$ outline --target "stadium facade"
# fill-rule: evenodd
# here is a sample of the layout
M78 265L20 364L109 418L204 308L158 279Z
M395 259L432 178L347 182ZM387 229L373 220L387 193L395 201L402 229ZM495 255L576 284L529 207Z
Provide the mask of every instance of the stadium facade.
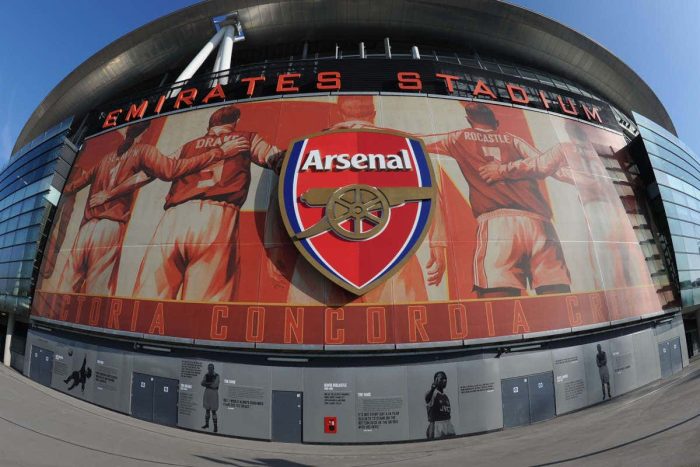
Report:
M219 1L203 2L152 22L116 41L80 65L49 94L28 120L0 177L0 304L6 329L5 362L47 386L104 407L162 424L253 439L318 443L367 443L430 439L479 433L537 422L603 402L679 371L698 350L700 267L700 160L676 136L672 121L651 89L627 66L595 42L543 16L498 1Z

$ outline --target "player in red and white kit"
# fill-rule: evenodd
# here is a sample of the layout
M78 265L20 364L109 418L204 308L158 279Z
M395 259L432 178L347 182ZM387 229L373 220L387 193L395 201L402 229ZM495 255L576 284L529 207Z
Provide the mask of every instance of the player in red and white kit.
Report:
M607 288L617 288L648 283L645 261L639 252L636 238L629 223L625 221L627 215L597 150L591 143L580 123L568 120L564 126L571 142L558 144L535 157L503 164L494 163L484 167L479 171L486 182L493 183L504 180L536 179L551 176L576 186L586 216L591 238L587 243L591 270L597 272L598 264ZM613 248L596 255L597 242L612 244ZM602 285L596 273L597 288ZM628 266L636 262L636 267ZM619 221L610 222L611 218Z
M149 126L149 122L140 122L127 127L125 140L116 151L105 156L91 169L83 172L66 185L63 195L72 195L90 184L89 201L85 208L84 216L59 285L59 289L76 293L81 292L97 295L115 295L122 243L134 201L134 189L108 195L113 188L144 169L157 174L160 178L170 180L198 170L213 162L234 154L239 150L240 142L232 143L223 150L214 150L203 153L200 157L188 160L177 160L164 156L152 145L139 143L140 137Z
M180 150L180 160L188 160L240 138L246 142L246 150L229 159L215 163L198 172L174 180L165 201L165 212L146 251L138 272L134 293L136 297L212 301L229 301L233 299L239 262L238 225L240 208L246 199L251 179L251 163L278 171L284 153L266 142L256 133L235 131L240 115L238 107L231 105L217 110L210 116L208 133L187 143Z
M451 420L451 408L449 398L445 392L447 384L447 377L445 371L439 371L435 373L433 383L425 395L425 399L428 419L429 424L426 430L426 438L430 440L448 437L455 435L455 430Z
M498 131L499 123L491 109L483 103L469 103L464 107L471 128L455 131L439 137L426 137L428 152L447 155L455 159L469 186L469 202L478 223L476 247L473 265L474 271L474 289L480 297L498 297L517 296L529 286L539 294L570 292L570 278L558 236L551 222L552 212L536 180L532 179L504 180L490 184L480 176L479 169L493 162L506 164L539 154L522 139L509 133Z

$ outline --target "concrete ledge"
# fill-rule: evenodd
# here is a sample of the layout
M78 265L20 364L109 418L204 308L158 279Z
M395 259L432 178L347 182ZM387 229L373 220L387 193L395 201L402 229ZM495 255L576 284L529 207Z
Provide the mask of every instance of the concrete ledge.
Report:
M662 310L660 311L654 312L641 315L641 319L646 319L664 315L666 313Z
M325 96L330 96L330 92L326 91L328 92L320 92L302 93L286 94L282 95L283 100L284 99L295 98L312 97Z
M323 350L324 346L321 344L285 344L263 343L259 343L255 344L255 349L287 350Z
M347 351L370 350L391 350L395 349L395 344L361 344L359 345L324 345L324 350L329 351Z
M162 336L158 335L144 334L144 340L156 341L161 342L166 342L186 344L194 344L195 340L190 338L185 338L169 336Z
M196 345L199 345L215 347L238 348L255 348L255 343L234 342L214 340L194 339L193 343Z
M519 341L523 340L523 334L516 334L514 335L504 336L472 339L464 340L464 345L471 346L475 345L492 344L504 342L508 342Z
M334 96L335 95L378 95L381 93L378 91L354 91L356 92L350 91L332 91L331 90L330 95Z
M562 329L543 331L529 333L525 333L522 335L523 339L529 339L556 335L563 334L567 334L571 332L571 328L562 328Z
M396 349L416 349L435 348L458 347L463 346L463 340L455 340L451 341L440 341L432 342L410 343L406 343L396 344Z
M473 99L471 98L460 96L437 94L427 93L427 97L431 98L444 99L451 100L468 101L472 101Z
M630 322L641 321L642 318L639 316L634 316L632 317L622 318L622 319L611 321L611 325L617 324L621 324Z
M571 332L576 332L589 330L607 327L608 327L612 324L608 321L597 323L596 323L574 327L571 328Z
M123 336L141 339L145 339L146 337L143 333L139 333L127 331L115 330L107 328L95 327L62 321L44 317L36 316L31 316L30 319L38 323L44 323L67 329L72 329L97 333L101 333L111 335Z
M407 97L405 96L414 97L427 97L428 95L427 93L415 92L404 92L384 91L380 91L379 95L386 96L400 96Z

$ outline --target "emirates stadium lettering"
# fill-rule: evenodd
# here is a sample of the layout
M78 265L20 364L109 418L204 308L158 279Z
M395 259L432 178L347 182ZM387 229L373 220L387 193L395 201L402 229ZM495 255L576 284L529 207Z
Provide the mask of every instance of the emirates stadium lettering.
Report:
M338 71L322 71L314 74L283 73L275 77L262 75L252 76L241 76L224 86L219 84L209 87L203 85L184 88L175 93L171 90L100 113L93 131L97 132L142 119L194 107L242 99L306 93L330 92L377 91L371 87L377 84L360 82ZM410 71L399 71L394 76L389 91L405 93L431 93L493 101L499 101L516 105L536 108L599 124L618 125L606 103L594 101L587 102L579 97L572 97L549 90L533 88L530 83L504 82L505 88L497 88L487 80L470 78L470 74L421 73Z

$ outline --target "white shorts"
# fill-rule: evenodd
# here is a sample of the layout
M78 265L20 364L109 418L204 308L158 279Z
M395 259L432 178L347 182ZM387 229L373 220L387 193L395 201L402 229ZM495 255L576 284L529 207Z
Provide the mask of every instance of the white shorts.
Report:
M58 289L62 291L95 295L108 296L115 295L116 289L121 249L126 226L124 223L106 219L93 218L81 226L62 275Z
M518 210L502 209L478 216L478 224L476 248L474 258L474 286L481 289L508 288L526 289L528 286L533 289L543 286L558 285L570 285L570 277L559 239L553 226L550 221L536 214Z
M238 241L238 228L239 208L229 203L209 200L191 200L167 209L157 228L141 263L133 296L145 298L177 299L197 301L231 301L235 292L236 278L239 266Z
M456 432L450 420L444 420L438 421L430 422L429 426L427 430L427 439L437 439L446 437L455 436Z

